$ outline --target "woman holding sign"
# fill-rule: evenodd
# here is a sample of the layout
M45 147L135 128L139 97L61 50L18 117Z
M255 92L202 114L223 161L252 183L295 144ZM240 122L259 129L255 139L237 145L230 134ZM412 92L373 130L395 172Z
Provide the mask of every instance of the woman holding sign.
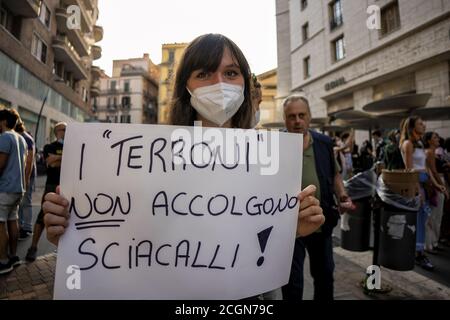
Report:
M171 124L175 125L190 126L194 125L194 121L202 121L202 125L208 127L237 128L248 129L252 127L253 117L253 111L251 93L251 73L248 63L240 49L229 39L222 35L216 34L208 34L196 38L186 49L177 71L171 110ZM69 211L69 201L61 196L58 188L56 193L47 194L43 206L48 240L56 244L68 225ZM298 196L300 203L297 230L297 236L305 236L314 232L323 224L325 219L318 200L314 196L317 187L311 185L304 189Z

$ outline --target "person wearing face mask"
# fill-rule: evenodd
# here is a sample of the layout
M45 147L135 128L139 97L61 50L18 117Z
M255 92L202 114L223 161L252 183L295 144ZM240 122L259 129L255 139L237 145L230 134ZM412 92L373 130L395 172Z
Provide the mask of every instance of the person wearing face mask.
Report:
M253 112L250 87L251 75L248 63L240 49L231 40L220 34L207 34L194 39L185 50L177 69L170 113L170 124L181 126L193 126L195 121L201 121L204 127L214 127L251 129ZM70 222L69 217L69 201L59 194L59 187L55 193L46 194L43 209L45 215L44 220L49 241L56 244ZM319 228L325 220L318 200L313 196L316 186L309 186L299 193L300 205L297 228L297 235L302 236L310 234Z
M60 180L61 163L63 150L64 139L67 123L63 122L58 122L55 126L53 131L55 135L56 140L53 142L44 146L44 156L47 168L47 178L41 203L43 203L46 193L55 192ZM34 226L32 242L30 247L27 252L26 256L26 260L30 262L34 261L37 255L38 243L44 228L45 227L43 219L44 213L41 208Z

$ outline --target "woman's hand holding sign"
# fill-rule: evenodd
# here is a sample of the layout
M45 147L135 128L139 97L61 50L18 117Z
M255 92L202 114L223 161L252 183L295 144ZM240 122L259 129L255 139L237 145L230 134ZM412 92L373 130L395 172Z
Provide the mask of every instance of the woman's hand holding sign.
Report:
M67 199L60 195L60 186L58 186L55 193L48 193L45 197L45 201L42 206L44 214L44 222L46 227L47 237L50 242L58 246L59 237L65 232L65 230L68 225L69 213L69 203Z

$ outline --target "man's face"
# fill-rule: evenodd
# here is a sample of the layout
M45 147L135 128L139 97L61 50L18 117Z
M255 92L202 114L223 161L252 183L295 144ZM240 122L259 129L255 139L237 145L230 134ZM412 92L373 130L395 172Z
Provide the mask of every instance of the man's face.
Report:
M55 128L55 135L57 140L62 139L64 139L66 127L67 126L61 125Z
M292 133L301 133L305 134L308 130L311 118L307 105L302 100L298 100L290 103L286 106L284 111L285 113L285 125L288 131Z

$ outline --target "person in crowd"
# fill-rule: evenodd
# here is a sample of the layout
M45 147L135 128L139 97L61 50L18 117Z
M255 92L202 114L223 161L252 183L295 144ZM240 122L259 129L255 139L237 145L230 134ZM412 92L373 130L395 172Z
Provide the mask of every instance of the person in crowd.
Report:
M437 137L438 135L439 141L437 148L436 146L435 152L436 168L437 172L443 176L444 181L444 185L449 182L446 176L446 173L450 172L450 159L447 159L445 155L445 140L436 133Z
M426 156L423 144L421 140L425 132L425 125L421 118L417 116L410 116L403 123L400 142L401 152L405 167L405 169L417 171L419 174L419 186L422 203L417 214L416 237L416 264L427 270L433 270L434 266L424 252L425 244L426 222L431 210L425 190L430 178L426 169Z
M352 128L350 132L346 132L341 135L341 141L337 143L339 143L337 150L334 152L342 152L344 161L342 165L342 177L345 181L352 177L353 173L353 168L352 153L354 142L354 131Z
M368 141L370 140L365 140L362 145L360 152L360 167L362 171L366 171L371 169L374 165L373 150L372 144Z
M450 138L446 138L443 144L443 149L442 158L447 164L450 163Z
M21 263L20 258L16 255L19 232L18 221L18 208L22 198L26 190L26 182L25 169L27 153L27 146L23 137L14 131L16 125L19 118L17 111L13 109L4 109L0 111L0 274L11 272L13 268Z
M441 230L440 234L441 234L439 242L443 245L450 247L450 198L445 200L444 207L444 214L442 219ZM444 139L443 148L443 153L441 157L439 157L443 160L443 164L444 176L448 187L450 187L450 138Z
M251 94L251 72L246 59L237 45L225 36L218 34L206 34L195 39L187 47L179 64L175 79L170 118L170 123L174 125L190 126L194 125L194 121L202 121L203 126L208 127L237 128L249 129L252 125L253 108ZM57 245L59 239L69 224L68 200L59 194L59 186L55 193L51 192L46 195L43 210L45 214L44 220L49 241ZM318 200L313 196L317 188L312 185L305 188L299 195L300 203L297 230L297 236L305 236L314 232L324 223L325 219ZM227 97L225 104L223 97Z
M401 170L405 168L401 153L399 146L400 136L400 130L392 130L388 135L388 142L384 148L384 160L383 158L385 169L390 170Z
M375 151L374 155L375 161L376 162L382 162L384 158L384 148L386 144L383 138L381 130L374 130L372 134L372 138L374 143Z
M65 132L67 125L65 122L60 122L55 125L53 129L56 140L53 142L44 146L44 156L47 167L47 177L44 191L41 203L43 203L46 194L55 191L60 182L61 163L64 143ZM41 208L34 226L34 230L31 245L28 250L26 256L26 260L30 262L34 261L36 259L39 240L44 229L44 219L43 221L44 213L42 208Z
M311 274L314 279L314 300L334 300L334 266L332 238L332 230L337 224L339 213L335 208L334 195L340 200L340 204L351 204L351 200L345 190L342 178L338 171L333 149L333 141L327 136L310 130L311 112L308 100L303 95L295 94L287 97L283 103L285 125L288 132L292 133L303 134L303 166L302 185L318 185L316 196L320 201L326 219L324 225L317 231L307 236L300 237L296 239L289 283L282 288L284 300L301 300L303 296L303 268L306 251L308 251L310 262L310 268Z
M444 161L443 159L444 153L444 147L445 139L439 136L439 145L435 150L436 159L438 159Z
M26 184L27 188L25 193L19 206L19 240L23 240L29 237L32 233L32 194L34 189L36 174L35 151L35 144L34 140L30 134L26 130L25 125L21 119L19 119L14 130L22 136L25 140L27 144L27 148L28 152L27 155L25 171L26 175Z
M338 165L339 165L339 169L338 172L343 176L344 165L345 161L343 153L341 150L342 145L342 141L339 134L337 134L332 138L333 144L333 149L334 155Z
M361 166L359 152L359 146L355 143L353 146L352 154L353 172L355 174L359 173L363 170L361 170Z
M426 132L423 139L426 150L426 166L431 182L431 187L428 192L429 192L430 203L432 210L430 215L426 224L426 236L425 247L426 251L433 254L439 252L438 242L440 235L441 223L443 214L444 202L449 196L445 183L443 172L443 167L438 158L436 157L435 152L439 145L439 137L437 133L433 132Z

